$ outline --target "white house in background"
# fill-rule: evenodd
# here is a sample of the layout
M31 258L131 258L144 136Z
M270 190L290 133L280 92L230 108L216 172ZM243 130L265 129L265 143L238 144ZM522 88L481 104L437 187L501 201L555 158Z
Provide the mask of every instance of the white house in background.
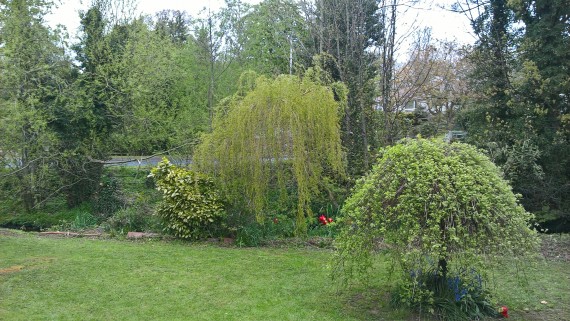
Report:
M430 107L427 101L423 99L411 99L404 105L398 106L398 110L406 114L410 114L418 110L427 112L431 115L434 111L445 113L447 110L447 103L440 106L436 106L437 108L432 107L430 113ZM375 97L374 100L374 110L383 111L384 109L382 105L382 97Z
M400 107L402 112L407 113L412 113L416 111L417 110L424 111L428 111L428 104L426 101L413 99L413 100L408 101L406 105Z
M429 112L429 105L427 101L422 99L411 99L404 105L398 106L398 111L405 113L413 113L417 110ZM374 100L374 109L379 111L383 111L382 101L381 97L376 97ZM447 105L445 104L441 106L438 106L437 111L445 113L447 109Z

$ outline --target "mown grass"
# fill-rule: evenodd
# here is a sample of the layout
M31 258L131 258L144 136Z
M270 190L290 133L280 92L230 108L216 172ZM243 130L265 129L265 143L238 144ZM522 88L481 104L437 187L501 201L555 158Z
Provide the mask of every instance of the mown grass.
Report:
M388 273L386 258L379 255L377 263L379 268L369 290L357 286L340 292L330 280L328 266L332 251L297 248L237 248L203 244L155 241L132 241L54 238L0 230L0 320L412 320L417 318L406 310L394 310L390 307L388 291L392 286ZM570 294L569 263L543 261L535 264L534 269L525 269L527 285L520 284L515 267L509 264L495 273L499 303L509 305L513 320L569 320Z
M347 303L339 296L330 282L327 267L331 252L305 249L249 249L227 248L210 245L190 245L182 243L148 242L130 242L111 240L70 239L50 238L19 234L18 236L0 236L0 268L6 271L0 274L0 320L353 320L370 319L365 310L346 308Z
M570 234L560 234L558 235L541 235L543 243L541 252L544 256L536 262L522 262L504 257L491 272L492 282L490 283L491 289L496 295L500 304L508 306L512 312L513 320L556 320L565 321L570 320Z

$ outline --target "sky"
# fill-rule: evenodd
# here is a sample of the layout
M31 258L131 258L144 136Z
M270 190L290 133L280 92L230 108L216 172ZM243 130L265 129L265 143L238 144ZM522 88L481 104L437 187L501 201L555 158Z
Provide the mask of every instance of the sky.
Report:
M465 16L442 9L441 6L448 7L457 0L421 0L411 7L402 6L398 28L403 35L412 25L416 27L430 27L432 31L432 38L442 40L455 40L462 44L471 44L475 40L468 22ZM152 14L167 9L174 9L188 12L192 16L197 16L203 8L208 8L212 11L216 11L224 5L224 0L138 0L137 13ZM79 25L78 10L86 10L91 0L59 0L59 7L53 10L52 14L47 17L48 23L53 26L57 24L64 24L73 40ZM255 4L261 0L241 0L248 3Z

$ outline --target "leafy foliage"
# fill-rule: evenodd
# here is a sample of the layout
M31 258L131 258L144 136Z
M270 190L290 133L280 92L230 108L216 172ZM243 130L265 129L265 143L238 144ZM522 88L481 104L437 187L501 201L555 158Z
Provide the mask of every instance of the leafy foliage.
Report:
M107 218L111 216L125 205L122 193L122 190L118 180L110 174L103 176L99 188L93 198L93 210L96 215L102 218Z
M497 314L495 307L492 305L490 292L486 288L481 276L476 270L460 269L452 271L445 279L439 276L437 269L414 270L409 273L408 282L403 283L393 296L392 301L397 306L410 306L417 311L424 312L428 311L443 320L474 320L481 319L487 316L493 316Z
M16 184L10 183L13 194L18 195L25 210L29 212L41 205L58 185L57 177L54 172L57 145L58 141L50 127L55 118L54 111L61 102L60 96L69 75L69 63L59 42L63 40L60 33L43 25L44 15L50 10L51 1L15 0L0 2L0 68L2 75L0 79L0 168L10 168L16 179ZM13 180L3 175L0 179L3 185L5 180Z
M515 191L523 196L522 202L526 209L538 215L540 220L557 219L568 222L570 210L568 181L570 176L570 133L568 129L570 84L568 72L570 61L568 23L569 9L566 1L491 0L485 3L483 13L473 21L474 30L479 39L470 58L475 68L470 78L475 91L479 94L474 105L466 110L462 117L462 124L469 132L471 142L489 151L495 163L501 166Z
M122 205L117 211L102 224L103 228L113 234L125 234L130 231L149 232L159 232L162 230L161 219L156 213L156 209L162 198L161 193L156 188L153 178L148 177L148 168L110 167L105 167L106 172L104 177L112 177L120 183L120 197Z
M257 78L251 73L245 73L240 82L248 88L254 87L251 91L241 90L232 98L221 105L213 125L213 132L204 136L202 144L197 149L194 159L197 168L216 177L227 196L235 206L255 215L259 223L264 223L271 192L278 189L280 201L285 202L290 199L297 199L296 210L296 229L298 233L306 233L306 217L311 217L310 200L319 193L323 176L332 175L343 175L344 171L339 128L339 104L334 98L333 90L310 79L293 76L280 76L273 80L262 77Z
M0 212L0 226L3 227L28 231L39 231L47 229L55 229L59 227L60 229L70 228L73 223L76 226L81 226L85 222L92 221L91 216L92 209L89 203L83 203L73 209L69 209L66 205L64 200L60 198L52 201L43 208L29 212L20 212L14 211Z
M236 230L236 245L244 247L254 247L268 244L269 243L280 238L294 237L295 223L294 219L284 215L280 215L265 224L261 224L254 220L248 223L238 226Z
M224 207L220 193L216 188L212 179L202 174L172 165L168 160L164 158L151 172L150 176L154 178L157 190L163 192L163 201L156 212L163 218L166 229L178 237L186 239L198 239L215 235L221 227L222 220L225 215Z
M118 211L111 217L107 220L105 226L109 231L122 234L125 234L131 231L156 232L160 230L160 223L157 217L151 212L149 207L144 204L136 204L129 207L123 208Z
M49 227L50 230L65 231L80 231L96 227L100 223L100 219L94 216L90 211L80 210L76 210L77 212L76 216L71 220L64 220L60 221L60 224Z
M297 4L289 0L266 0L253 7L250 13L243 17L243 30L240 41L243 45L242 55L244 65L265 75L294 73L297 66L305 66L310 60L311 55L305 46L309 42L307 23L302 17Z
M366 275L372 266L371 255L381 242L388 246L402 272L402 300L410 304L420 302L431 302L436 290L421 282L420 271L432 271L433 279L441 281L432 283L446 285L456 272L465 269L473 269L478 276L484 265L481 255L521 256L532 252L537 246L536 233L528 227L532 216L524 210L495 165L484 155L473 147L462 143L448 144L440 141L419 139L405 141L392 147L381 150L378 162L367 176L357 182L353 193L343 207L342 231L337 243L339 249L337 257L336 274L347 278ZM463 278L460 282L470 282Z

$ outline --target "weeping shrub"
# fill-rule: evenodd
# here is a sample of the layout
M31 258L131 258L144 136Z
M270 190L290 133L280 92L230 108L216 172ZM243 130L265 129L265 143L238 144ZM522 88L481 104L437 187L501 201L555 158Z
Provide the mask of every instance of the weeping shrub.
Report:
M271 197L277 192L280 202L286 204L290 200L296 200L296 234L306 234L308 217L313 217L310 206L311 200L324 189L323 176L344 176L344 165L341 145L339 121L342 108L346 102L346 87L337 83L327 87L319 82L318 73L311 70L303 77L283 75L273 79L258 76L251 72L242 75L240 88L234 96L223 101L219 107L213 123L213 132L204 136L194 155L194 163L198 171L207 173L216 178L220 186L234 206L254 215L260 225L265 222Z
M419 139L404 141L397 145L381 150L378 162L367 176L359 180L342 210L344 217L340 223L342 230L336 244L338 248L335 275L347 280L359 276L369 276L372 266L372 255L380 243L392 254L400 273L399 282L400 286L395 295L400 303L444 316L475 317L482 313L495 314L485 284L486 258L495 254L504 257L519 257L534 253L538 243L535 231L528 227L532 215L525 211L496 166L483 154L470 145L459 143L448 144L441 141Z
M172 165L166 158L151 170L150 176L154 179L157 190L163 193L163 199L157 210L158 215L163 219L166 230L175 236L186 239L199 239L214 236L220 232L225 214L222 198L212 179L205 175Z

